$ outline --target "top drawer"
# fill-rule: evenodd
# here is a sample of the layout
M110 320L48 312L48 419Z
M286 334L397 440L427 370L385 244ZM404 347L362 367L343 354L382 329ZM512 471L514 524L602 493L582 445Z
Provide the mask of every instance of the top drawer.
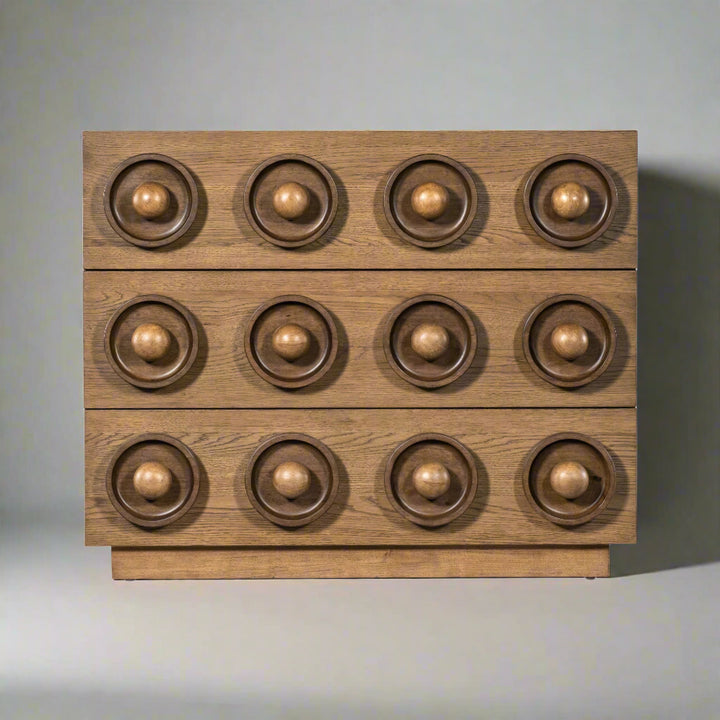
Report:
M85 269L378 269L635 268L637 252L637 132L510 132L89 132L84 134L83 225Z

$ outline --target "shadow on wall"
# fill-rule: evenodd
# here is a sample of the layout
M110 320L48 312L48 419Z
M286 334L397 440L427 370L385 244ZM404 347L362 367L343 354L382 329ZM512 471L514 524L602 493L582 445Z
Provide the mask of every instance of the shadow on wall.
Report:
M657 171L639 170L639 217L640 251L638 285L638 449L638 545L611 547L613 575L635 574L720 560L720 192Z

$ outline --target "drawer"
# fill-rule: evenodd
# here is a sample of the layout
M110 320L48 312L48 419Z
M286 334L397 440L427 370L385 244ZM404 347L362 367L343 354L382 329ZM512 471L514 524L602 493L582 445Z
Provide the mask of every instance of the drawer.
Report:
M635 271L530 271L277 272L132 272L87 272L85 276L85 392L87 408L400 407L633 407L635 403ZM142 328L167 325L177 345L166 360L145 362L130 341ZM564 359L553 346L557 330L587 330L584 356L572 356L574 335L559 337L571 354ZM277 353L292 353L306 325L312 346L299 361ZM434 358L434 333L445 332L446 353Z
M89 132L84 134L83 221L85 269L302 269L635 268L637 253L637 137L635 132Z
M636 476L636 419L634 409L545 410L346 410L91 410L86 412L86 544L143 547L215 546L296 547L329 546L414 546L551 545L583 546L635 542ZM128 483L154 483L160 470L151 463L170 468L176 492L165 505L153 505L156 500L140 501ZM292 463L307 469L312 482L298 495L288 490L298 478ZM573 492L574 466L587 469L590 485ZM426 490L435 482L446 482L433 463L447 471L450 481L440 492ZM284 525L277 518L302 516L307 520ZM162 519L152 527L137 521L154 517ZM548 481L564 500L550 494ZM281 492L274 496L268 482Z

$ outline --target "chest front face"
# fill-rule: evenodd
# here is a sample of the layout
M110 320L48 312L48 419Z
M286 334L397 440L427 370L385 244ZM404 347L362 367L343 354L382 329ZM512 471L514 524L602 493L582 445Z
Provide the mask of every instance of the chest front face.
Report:
M114 578L607 576L609 544L636 542L636 353L637 139L635 132L542 132L86 132L83 181L86 544L112 546Z

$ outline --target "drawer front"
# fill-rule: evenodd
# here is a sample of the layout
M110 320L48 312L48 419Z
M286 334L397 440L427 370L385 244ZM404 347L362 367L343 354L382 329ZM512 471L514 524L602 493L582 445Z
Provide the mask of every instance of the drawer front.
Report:
M449 407L631 407L635 405L635 273L631 271L583 272L578 271L494 272L463 271L369 272L132 272L87 272L85 278L85 391L87 408ZM574 388L540 371L556 354L550 343L550 328L572 326L573 320L590 328L591 346L584 357L567 360L555 358L573 378L576 374L585 384ZM166 324L180 343L167 365L137 358L128 339L137 327ZM308 363L279 358L272 344L275 331L300 324L311 328L315 348ZM451 344L444 357L427 360L418 357L411 346L424 318L433 326L450 328ZM606 310L608 323L614 328L614 347L606 346L608 363L604 368L594 360L602 354L602 317L585 302L563 305L562 297L578 295ZM540 303L559 298L562 307L555 319L544 309L529 330L528 319ZM122 310L127 304L150 295L166 298L160 305L151 300L141 312ZM298 305L273 305L267 319L261 306L286 296L306 298ZM302 387L278 386L278 377L311 381ZM402 310L403 303L428 294L432 301ZM423 384L422 378L440 377L441 385ZM137 377L150 378L150 386L137 386ZM305 300L327 310L327 320ZM292 332L279 340L298 341ZM323 329L332 323L336 337ZM475 339L475 346L465 336L466 329ZM334 345L334 354L320 349Z
M301 410L91 410L86 412L86 542L91 545L136 546L310 546L589 545L635 542L636 480L636 418L634 409L556 410L333 410L309 409ZM337 487L324 511L301 526L286 527L268 518L252 499L254 478L259 478L266 451L282 434L301 435L327 450ZM594 517L579 524L560 524L539 510L526 478L545 472L537 464L557 435L574 434L568 442L594 454L592 442L606 455L613 477L600 478L609 493ZM139 481L150 483L157 479L148 463L159 460L171 466L181 483L186 482L184 466L197 482L187 508L154 530L131 521L110 498L122 472L136 473L142 460L145 473ZM470 499L455 516L440 526L426 527L411 518L418 499L394 496L393 478L414 467L415 459L402 460L408 447L415 448L418 443L428 443L422 461L421 481L433 482L432 461L441 461L455 480L474 482ZM552 461L554 474L567 470L573 449L562 440ZM147 450L154 438L169 436L175 444L164 459ZM269 469L300 459L309 467L315 462L290 453L269 459ZM594 483L605 470L582 458ZM145 454L129 456L136 444L146 442ZM434 500L426 498L430 514L435 512ZM583 497L571 501L582 511ZM188 464L181 453L183 447L192 461ZM284 504L290 507L302 501L301 497ZM546 488L537 497L547 500ZM413 472L414 487L420 488Z
M634 268L637 256L637 137L635 132L89 132L84 135L84 264L86 269L249 269Z

